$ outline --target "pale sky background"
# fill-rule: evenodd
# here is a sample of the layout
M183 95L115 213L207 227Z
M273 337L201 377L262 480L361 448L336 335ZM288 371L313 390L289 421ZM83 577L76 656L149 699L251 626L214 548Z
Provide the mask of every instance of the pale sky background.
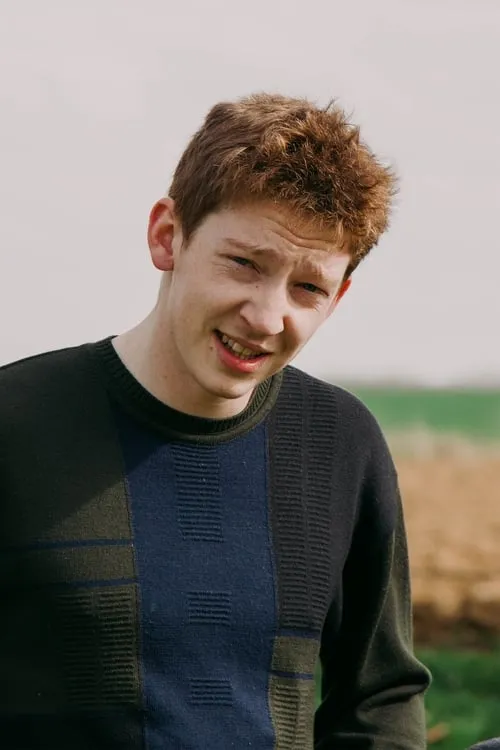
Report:
M498 227L500 209L500 0L286 0L182 0L0 0L0 364L45 350L93 340L125 330L146 314L154 302L159 278L149 261L145 236L149 208L167 189L173 168L185 144L214 102L260 90L307 96L323 105L333 96L353 115L370 147L394 163L401 177L401 190L391 230L355 275L352 289L335 314L296 361L305 371L339 380L402 379L442 386L467 381L500 383L500 249Z

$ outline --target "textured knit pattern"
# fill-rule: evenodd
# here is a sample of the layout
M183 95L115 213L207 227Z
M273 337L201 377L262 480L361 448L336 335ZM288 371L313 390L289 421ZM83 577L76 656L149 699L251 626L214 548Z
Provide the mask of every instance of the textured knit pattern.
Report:
M141 595L140 603L144 701L150 721L145 722L145 743L148 750L162 750L167 740L175 747L193 747L201 736L208 748L246 747L250 740L264 750L273 749L273 730L266 697L276 624L276 611L266 483L266 432L263 425L229 442L218 445L181 444L166 441L121 413L114 413L124 453Z
M261 750L412 749L426 747L422 697L430 675L413 656L406 542L395 470L377 425L365 408L350 395L288 367L283 377L261 386L246 411L234 418L217 422L182 415L157 402L127 373L108 341L37 357L0 369L0 563L3 616L0 622L0 733L4 750L105 750L216 750L255 748ZM314 674L320 658L323 675L323 700L316 715Z
M177 516L180 530L184 539L202 542L223 542L223 509L220 482L219 462L217 452L210 448L202 448L198 446L186 446L174 445L172 448L174 476L176 488Z

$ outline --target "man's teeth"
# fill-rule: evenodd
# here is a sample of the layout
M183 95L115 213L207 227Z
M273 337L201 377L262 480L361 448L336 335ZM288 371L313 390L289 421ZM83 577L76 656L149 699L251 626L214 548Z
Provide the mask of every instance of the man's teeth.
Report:
M221 339L225 346L242 359L246 359L257 356L257 353L246 347L242 347L239 343L234 341L224 334L222 334Z

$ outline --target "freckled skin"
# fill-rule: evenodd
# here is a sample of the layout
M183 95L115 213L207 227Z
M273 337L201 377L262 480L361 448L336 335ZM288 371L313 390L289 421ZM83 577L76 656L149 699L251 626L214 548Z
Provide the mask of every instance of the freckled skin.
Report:
M156 204L151 213L148 231L148 240L153 263L163 274L157 306L140 325L115 340L116 349L131 371L155 395L181 411L202 416L220 418L236 414L245 407L256 385L282 369L293 359L332 312L350 283L342 281L350 259L348 251L337 246L327 235L296 229L287 213L265 205L226 210L209 215L186 246L172 200L164 199ZM216 331L265 349L270 354L254 372L238 372L223 362L217 344Z

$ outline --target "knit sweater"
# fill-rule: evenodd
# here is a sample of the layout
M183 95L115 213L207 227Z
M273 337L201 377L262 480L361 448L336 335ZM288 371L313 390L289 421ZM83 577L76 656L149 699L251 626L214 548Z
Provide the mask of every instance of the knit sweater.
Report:
M138 383L120 361L110 339L37 356L0 368L0 598L0 743L3 750L244 750L416 749L425 747L423 697L430 675L413 654L410 593L406 539L395 468L380 430L371 413L353 396L290 367L259 386L246 410L232 419L212 420L183 414L161 403ZM315 673L321 664L321 702L316 712Z

